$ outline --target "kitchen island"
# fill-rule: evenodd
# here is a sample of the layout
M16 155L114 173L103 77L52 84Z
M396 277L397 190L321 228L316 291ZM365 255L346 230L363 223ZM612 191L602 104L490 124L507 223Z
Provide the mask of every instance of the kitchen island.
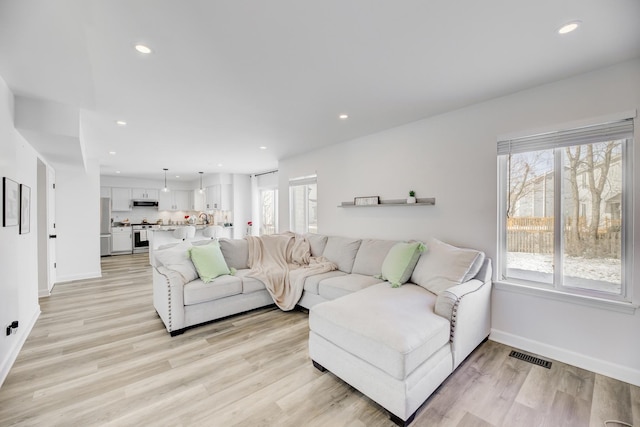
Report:
M174 237L174 231L179 228L185 227L188 225L162 225L154 229L148 230L149 250L149 260L151 264L154 250L165 245L178 243L184 240ZM205 237L203 233L206 228L211 226L204 224L191 225L196 228L195 236L186 240L194 242L204 240L211 239L211 237ZM226 227L220 226L221 228L218 233L217 238L231 238L233 233L233 227Z

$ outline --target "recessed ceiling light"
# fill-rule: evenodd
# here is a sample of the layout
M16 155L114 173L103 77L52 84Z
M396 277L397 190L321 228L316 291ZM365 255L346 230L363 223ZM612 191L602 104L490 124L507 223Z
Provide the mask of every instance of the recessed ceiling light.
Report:
M109 154L112 155L116 155L116 151L109 151Z
M265 146L260 146L259 148L262 150L266 150L268 148Z
M127 122L123 120L117 120L116 123L118 126L126 126L127 124Z
M177 178L180 178L180 176L178 175L174 176Z
M345 120L346 119L349 117L347 114L341 114L340 116L339 114L339 119Z
M580 26L581 22L581 21L577 20L568 23L559 28L558 31L559 34L566 34L571 32L575 30Z
M139 53L146 54L150 54L152 51L148 46L141 44L137 44L136 43L135 48Z
M116 174L120 174L122 172L118 170L117 169Z
M224 165L221 163L220 163L216 166L221 167Z

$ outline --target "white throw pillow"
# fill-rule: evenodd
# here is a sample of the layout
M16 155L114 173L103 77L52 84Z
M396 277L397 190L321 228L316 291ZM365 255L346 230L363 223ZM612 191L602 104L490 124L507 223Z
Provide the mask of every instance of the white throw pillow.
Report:
M156 250L154 252L155 259L158 266L163 266L168 269L178 272L183 278L185 284L198 278L198 274L192 261L191 260L189 252L192 246L189 242L184 242L166 249Z
M485 257L484 253L480 251L452 246L431 237L425 244L427 248L418 261L411 277L411 282L423 287L428 290L437 295L451 287L466 282L472 278L477 274L481 267Z

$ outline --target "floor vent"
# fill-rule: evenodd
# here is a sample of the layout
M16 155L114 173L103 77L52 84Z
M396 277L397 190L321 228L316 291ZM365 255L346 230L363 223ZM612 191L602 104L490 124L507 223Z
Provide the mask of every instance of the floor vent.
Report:
M533 356L516 351L511 351L509 356L543 367L549 369L551 368L552 362L538 358L538 357Z

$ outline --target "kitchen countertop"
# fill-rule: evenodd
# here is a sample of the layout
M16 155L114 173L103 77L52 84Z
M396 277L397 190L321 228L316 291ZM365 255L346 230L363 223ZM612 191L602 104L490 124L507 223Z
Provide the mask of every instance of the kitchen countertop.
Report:
M162 225L158 228L151 230L160 231L173 231L178 228L183 227L191 224L176 224L177 225ZM190 225L193 226L197 229L195 230L200 230L214 225L206 224L192 224ZM225 229L231 229L234 227L232 226L223 226L221 225L219 226Z

